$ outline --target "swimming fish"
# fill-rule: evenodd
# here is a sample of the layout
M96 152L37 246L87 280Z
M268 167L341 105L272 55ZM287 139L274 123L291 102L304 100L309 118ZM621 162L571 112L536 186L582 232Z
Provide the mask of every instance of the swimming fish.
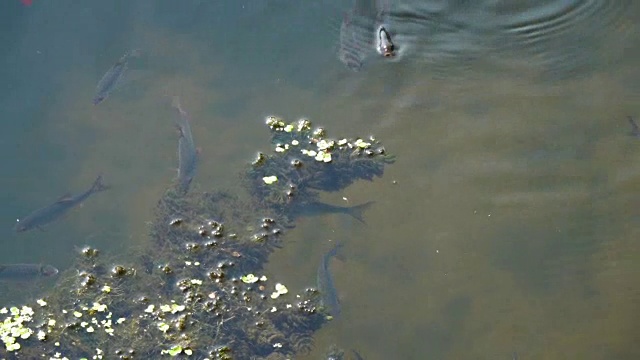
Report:
M320 292L322 305L327 309L330 315L335 317L341 312L341 308L337 293L329 268L331 258L337 255L339 249L344 245L341 241L334 245L334 247L325 254L322 259L317 271L317 283L318 291Z
M178 189L182 194L186 194L189 190L190 184L194 177L196 172L199 156L199 149L196 148L192 133L190 126L190 122L188 113L182 109L180 102L178 97L174 97L171 106L177 110L179 116L176 121L176 125L180 134L178 145L178 158L179 162L178 169Z
M356 360L364 360L362 356L355 350L352 349L352 352Z
M59 272L58 269L50 265L42 264L0 264L0 281L25 281L34 280L38 278L55 276Z
M130 58L139 56L140 52L139 50L133 50L124 54L103 76L96 86L95 94L93 100L93 104L96 105L105 100L109 95L118 85L122 83L125 74L128 68L128 62Z
M296 217L303 216L310 216L340 213L349 215L362 223L365 223L363 215L368 208L375 203L375 201L371 201L355 206L338 206L315 201L313 202L308 202L299 204L298 203L294 209L294 213Z
M640 139L640 129L634 119L630 116L628 116L628 120L632 128L631 133L632 136L639 137Z
M42 229L43 226L56 220L62 216L68 211L81 203L93 194L108 189L108 187L102 183L102 176L98 176L94 182L91 188L84 192L75 196L65 195L52 204L34 211L34 212L18 221L14 228L16 232L22 232L37 228Z

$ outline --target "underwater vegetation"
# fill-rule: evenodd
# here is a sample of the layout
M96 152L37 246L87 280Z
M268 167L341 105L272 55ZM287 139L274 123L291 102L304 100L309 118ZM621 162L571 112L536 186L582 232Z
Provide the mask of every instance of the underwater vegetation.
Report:
M347 138L333 139L328 137L325 128L313 128L311 122L305 119L301 120L296 123L287 123L276 117L269 117L266 122L271 130L271 141L275 148L273 154L259 153L244 177L245 187L261 207L275 211L278 217L292 221L309 206L317 208L320 192L332 192L344 189L357 180L372 180L383 175L385 164L393 163L394 157L387 154L385 148L372 137L368 139L358 138Z
M394 161L374 139L328 139L323 129L313 129L308 119L290 125L272 116L267 120L274 146L273 154L260 153L258 158L241 177L251 197L246 200L224 191L194 192L185 193L172 186L158 202L146 245L123 256L103 254L91 247L83 248L74 267L61 273L55 288L32 303L0 309L0 340L0 358L17 359L153 359L166 357L204 359L285 359L310 350L314 333L330 319L330 312L321 305L321 294L314 288L291 291L272 274L265 274L264 267L271 253L282 247L286 230L294 225L295 210L316 201L321 191L337 191L358 180L382 176L385 165Z

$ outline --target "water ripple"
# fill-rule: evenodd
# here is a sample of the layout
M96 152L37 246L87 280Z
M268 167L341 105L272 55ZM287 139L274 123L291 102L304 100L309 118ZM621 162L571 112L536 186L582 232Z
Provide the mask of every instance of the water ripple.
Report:
M630 0L613 1L609 0L574 0L570 1L555 1L539 2L532 6L513 10L497 8L500 29L505 36L505 47L522 56L533 56L528 59L529 65L537 66L556 77L565 77L572 74L585 72L598 66L600 58L600 49L608 38L616 35L622 24L631 20L627 16L632 3Z
M634 4L631 0L568 0L508 1L504 0L468 1L463 0L437 1L406 2L395 4L389 15L391 29L396 35L395 39L401 54L407 61L423 62L445 71L454 71L460 67L469 68L483 60L504 66L510 61L523 63L533 71L551 72L553 76L566 77L595 68L603 58L603 48L610 45L612 38L624 42L624 32L634 28L632 17Z

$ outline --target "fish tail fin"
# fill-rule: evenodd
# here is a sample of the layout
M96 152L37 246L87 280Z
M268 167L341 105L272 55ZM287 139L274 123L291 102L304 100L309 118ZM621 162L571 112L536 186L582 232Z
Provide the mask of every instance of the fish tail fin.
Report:
M376 202L374 201L370 201L356 206L351 207L348 212L349 214L350 215L359 221L364 224L367 224L364 220L364 212Z
M106 190L110 188L111 187L105 184L104 184L102 175L99 175L94 182L90 191L94 193Z
M341 249L345 246L345 242L341 240L337 241L336 241L333 247L328 253L330 257L335 257L340 260L343 261L347 261L341 252Z

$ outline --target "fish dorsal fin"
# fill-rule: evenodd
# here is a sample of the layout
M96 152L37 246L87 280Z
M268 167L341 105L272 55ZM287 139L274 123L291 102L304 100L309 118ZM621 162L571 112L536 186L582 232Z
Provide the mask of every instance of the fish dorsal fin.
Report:
M65 194L61 196L61 197L57 199L57 202L66 202L72 200L72 195L69 193L65 193Z

